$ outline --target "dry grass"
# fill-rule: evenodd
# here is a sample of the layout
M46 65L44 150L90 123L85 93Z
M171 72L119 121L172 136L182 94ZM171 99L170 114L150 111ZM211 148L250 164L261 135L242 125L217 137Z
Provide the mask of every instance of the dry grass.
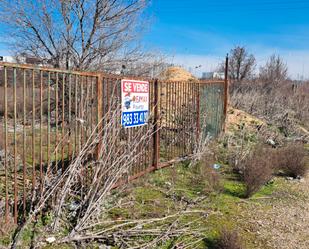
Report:
M307 82L301 84L293 82L281 82L278 84L268 84L257 82L249 82L245 83L232 83L230 89L232 106L243 110L255 116L261 117L271 123L277 125L284 135L288 136L296 134L296 128L300 125L308 129L309 119L309 100L308 96L309 92L309 83Z
M307 153L302 143L290 143L285 147L278 149L277 154L277 162L276 169L281 170L287 175L295 178L301 176L299 177L304 177L306 174L308 170L308 166L305 160L306 155Z

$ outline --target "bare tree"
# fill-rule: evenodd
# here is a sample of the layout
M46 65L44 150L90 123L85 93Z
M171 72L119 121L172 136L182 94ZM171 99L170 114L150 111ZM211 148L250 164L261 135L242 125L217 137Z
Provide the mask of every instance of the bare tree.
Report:
M12 39L12 43L17 54L24 53L44 60L56 67L62 67L80 69L96 68L113 60L117 60L125 55L139 51L134 41L138 38L138 34L145 25L145 21L141 25L141 18L147 5L148 0L33 0L0 0L0 11L2 23L10 32Z
M229 75L232 80L241 81L245 79L247 79L251 77L253 73L253 71L256 65L256 61L254 56L253 54L249 54L246 48L239 46L234 47L236 48L231 49L230 53L229 66ZM225 64L223 63L220 67L224 72L224 68Z
M279 55L275 54L271 55L265 66L260 67L260 69L259 76L262 81L272 83L277 83L281 81L285 81L287 79L288 75L288 69L287 65Z

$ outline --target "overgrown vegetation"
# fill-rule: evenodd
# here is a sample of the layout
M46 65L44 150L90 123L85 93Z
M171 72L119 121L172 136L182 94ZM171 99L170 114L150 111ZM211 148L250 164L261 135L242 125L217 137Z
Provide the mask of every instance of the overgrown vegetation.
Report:
M195 181L204 181L206 184L207 189L205 189L205 192L219 192L223 190L222 181L220 174L214 167L216 167L216 161L213 154L211 153L205 153L200 162L195 166L195 170L197 170L197 177L194 178Z
M283 173L288 176L296 178L299 177L304 177L306 174L308 170L308 166L305 160L306 155L308 154L304 147L305 146L301 143L288 143L288 145L277 150L276 161L276 166L277 170L282 170Z
M270 148L265 148L261 145L258 145L252 152L244 161L243 172L242 176L244 183L246 187L245 197L250 197L255 193L271 179L273 174L273 154Z

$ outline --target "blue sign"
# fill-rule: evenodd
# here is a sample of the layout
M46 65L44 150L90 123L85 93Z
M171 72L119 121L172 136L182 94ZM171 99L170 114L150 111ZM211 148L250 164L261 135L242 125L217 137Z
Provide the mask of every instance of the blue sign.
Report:
M125 127L132 127L145 125L147 124L148 116L148 111L139 111L135 112L123 112L122 115L122 125Z

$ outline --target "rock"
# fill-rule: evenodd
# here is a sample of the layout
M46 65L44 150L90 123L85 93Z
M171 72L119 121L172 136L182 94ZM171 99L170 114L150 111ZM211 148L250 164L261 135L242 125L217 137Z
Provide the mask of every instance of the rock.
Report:
M257 224L262 227L263 227L263 222L259 220L258 222L257 220Z
M276 142L272 139L267 139L266 143L267 141L267 145L268 144L275 148L276 146Z
M136 229L140 229L139 230L143 229L143 226L140 224L136 226Z
M74 211L78 209L79 205L79 203L74 201L73 202L69 204L69 211Z
M53 237L50 237L46 238L46 242L50 244L56 241L56 238L52 236Z
M113 247L106 245L99 245L99 249L110 249Z
M168 182L166 182L164 183L168 186L172 186L172 183Z
M80 118L76 118L76 121L80 123L82 125L84 125L86 121L85 120Z

